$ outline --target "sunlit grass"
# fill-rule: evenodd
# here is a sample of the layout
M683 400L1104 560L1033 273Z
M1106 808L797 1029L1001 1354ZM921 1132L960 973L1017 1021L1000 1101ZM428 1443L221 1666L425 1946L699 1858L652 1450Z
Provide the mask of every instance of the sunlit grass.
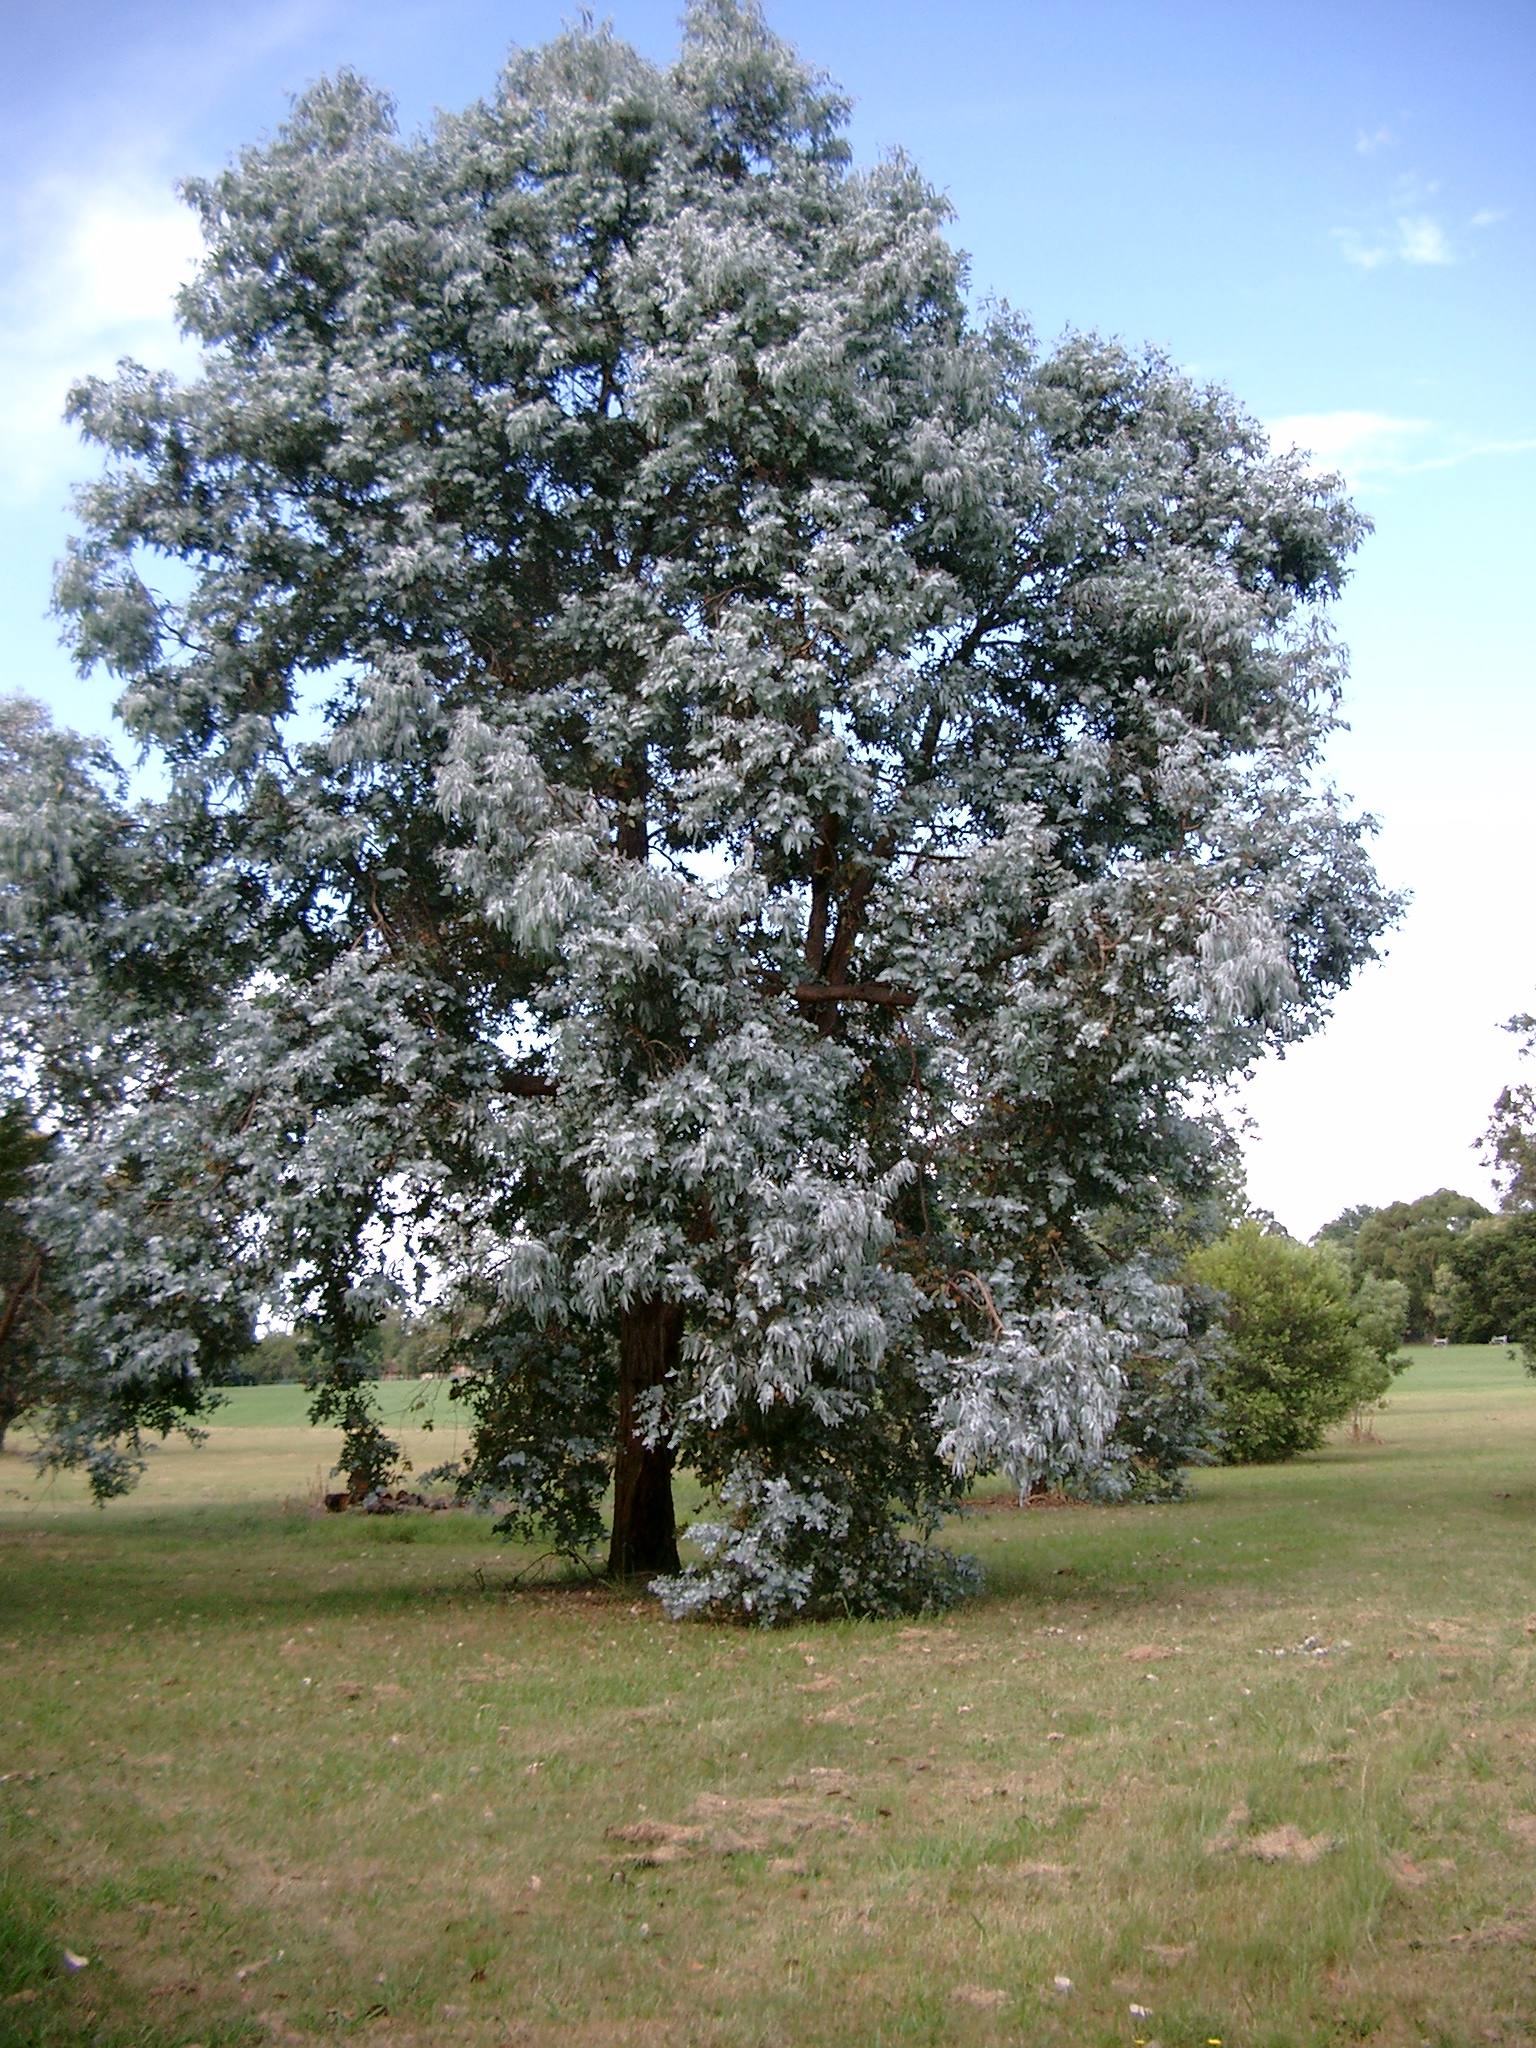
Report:
M514 1584L528 1560L462 1514L385 1521L240 1502L268 1460L267 1502L292 1493L285 1460L322 1462L314 1438L262 1411L287 1389L240 1390L206 1450L167 1454L144 1495L96 1515L35 1493L0 1519L0 1791L10 1888L0 1943L31 1958L0 1990L0 2038L221 2044L241 2039L573 2043L1160 2043L1519 2042L1536 2028L1536 1733L1529 1710L1536 1623L1536 1388L1501 1351L1421 1354L1368 1445L1344 1445L1289 1467L1200 1474L1196 1499L1174 1508L979 1510L954 1535L988 1563L988 1595L959 1614L925 1625L852 1623L769 1634L664 1624L646 1599L582 1585ZM1317 1860L1262 1862L1252 1849L1286 1828ZM64 1946L92 1961L61 1973Z
M152 1446L140 1486L108 1509L113 1517L138 1516L170 1506L256 1504L317 1505L342 1444L340 1430L315 1430L306 1422L310 1396L300 1384L228 1388L207 1422L205 1441L195 1445L179 1435ZM457 1458L468 1440L463 1407L451 1399L447 1381L380 1381L376 1394L382 1418L401 1443L413 1475ZM30 1512L43 1518L85 1507L89 1498L83 1477L74 1474L39 1476L25 1461L33 1440L24 1429L6 1443L11 1455L0 1456L0 1526L10 1514Z

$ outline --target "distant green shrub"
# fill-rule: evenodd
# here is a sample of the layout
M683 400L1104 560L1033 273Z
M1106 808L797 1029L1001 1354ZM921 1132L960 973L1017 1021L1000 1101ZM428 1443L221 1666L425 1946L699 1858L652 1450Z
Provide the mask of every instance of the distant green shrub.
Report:
M1379 1397L1392 1377L1392 1366L1361 1327L1344 1263L1327 1248L1314 1248L1248 1221L1189 1259L1187 1279L1220 1293L1225 1352L1212 1375L1212 1387L1223 1407L1217 1420L1228 1462L1276 1462L1319 1447L1327 1430L1355 1408ZM1394 1314L1406 1303L1372 1297L1367 1306L1379 1336L1391 1332Z
M392 1310L376 1326L360 1334L358 1352L368 1362L368 1377L417 1378L442 1369L448 1338L444 1326L424 1318L409 1320ZM303 1383L308 1374L302 1338L293 1332L269 1331L226 1378L231 1385Z
M229 1384L245 1385L292 1384L302 1382L305 1374L299 1356L299 1340L293 1333L268 1332L228 1376Z

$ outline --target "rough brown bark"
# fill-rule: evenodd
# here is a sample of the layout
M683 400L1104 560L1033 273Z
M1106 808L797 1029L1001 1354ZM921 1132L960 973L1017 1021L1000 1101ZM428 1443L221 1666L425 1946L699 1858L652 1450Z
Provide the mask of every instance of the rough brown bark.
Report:
M8 1367L5 1352L14 1344L25 1352L29 1316L41 1306L44 1258L38 1251L0 1309L0 1452L11 1426L31 1404L26 1398L28 1375L25 1357L14 1355Z
M820 976L824 963L831 908L832 880L835 871L839 822L835 815L828 813L821 820L811 868L811 900L805 952L807 978L813 980Z
M620 1334L620 1410L615 1479L615 1498L608 1568L610 1576L623 1577L641 1573L671 1573L680 1570L672 1492L672 1451L664 1443L648 1449L637 1430L641 1397L677 1368L684 1313L679 1305L648 1297L622 1312Z
M4 1450L5 1438L11 1428L23 1411L24 1404L7 1392L0 1394L0 1453Z
M680 1568L671 1485L672 1452L665 1444L649 1450L637 1432L641 1399L648 1389L659 1386L677 1366L683 1319L681 1306L651 1296L622 1311L620 1331L620 1408L615 1474L615 1500L608 1566L610 1576L677 1572ZM623 859L646 862L649 838L646 805L649 777L643 748L626 763L617 788L616 850Z

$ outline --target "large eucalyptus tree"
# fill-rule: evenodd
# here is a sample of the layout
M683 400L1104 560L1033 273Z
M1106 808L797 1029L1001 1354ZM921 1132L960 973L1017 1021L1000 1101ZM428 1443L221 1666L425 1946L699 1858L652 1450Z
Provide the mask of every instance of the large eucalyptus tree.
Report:
M841 99L735 0L707 0L666 72L598 29L514 57L489 101L403 140L385 100L349 76L308 92L275 140L189 192L207 255L181 306L204 366L190 385L131 365L74 393L73 416L110 458L59 586L80 658L121 678L120 716L166 770L166 794L123 813L117 894L79 917L46 857L73 799L34 795L10 824L15 1008L47 1037L67 978L75 1062L91 1068L37 1211L64 1253L76 1233L83 1391L70 1456L131 1436L136 1388L207 1385L232 1326L265 1300L312 1336L320 1415L346 1423L356 1485L377 1483L392 1453L369 1411L358 1340L402 1285L453 1299L475 1428L467 1480L570 1547L593 1543L612 1481L611 1567L663 1574L670 1608L885 1607L944 1597L959 1568L922 1541L976 1471L1057 1472L1100 1456L1128 1358L1179 1353L1179 1298L1102 1240L1094 1219L1184 1201L1213 1174L1224 1143L1206 1098L1264 1047L1311 1029L1389 917L1352 820L1315 781L1341 668L1323 616L1362 527L1336 487L1279 458L1225 394L1082 336L1044 354L1006 309L973 321L940 200L906 161L850 168ZM698 1567L679 1574L670 1477L681 1458L721 1502Z

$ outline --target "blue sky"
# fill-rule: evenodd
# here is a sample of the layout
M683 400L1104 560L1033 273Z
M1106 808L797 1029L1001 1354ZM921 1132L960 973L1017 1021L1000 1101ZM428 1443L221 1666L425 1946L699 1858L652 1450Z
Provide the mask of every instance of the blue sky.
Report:
M1536 301L1532 260L1536 202L1536 13L1526 4L1183 4L1183 0L950 0L943 7L898 0L798 0L770 8L772 22L855 96L854 145L865 160L901 145L952 199L976 294L1008 297L1049 338L1069 324L1156 345L1194 374L1224 382L1276 432L1345 471L1376 526L1339 615L1354 656L1349 731L1333 750L1339 781L1382 819L1379 865L1415 902L1384 963L1365 974L1323 1035L1258 1073L1245 1091L1251 1195L1304 1233L1350 1202L1411 1197L1443 1184L1488 1191L1471 1146L1516 1058L1501 1020L1536 1003L1536 901L1532 857L1536 668L1528 619L1536 586ZM409 126L488 91L507 45L540 42L560 26L559 5L462 0L0 0L0 686L41 696L66 723L107 730L111 689L73 675L46 614L51 568L68 530L67 488L89 465L58 416L69 377L127 354L190 368L168 310L195 243L171 189L176 176L208 170L282 119L290 92L345 63L390 87ZM617 30L660 59L675 46L675 6L632 0L613 9Z

